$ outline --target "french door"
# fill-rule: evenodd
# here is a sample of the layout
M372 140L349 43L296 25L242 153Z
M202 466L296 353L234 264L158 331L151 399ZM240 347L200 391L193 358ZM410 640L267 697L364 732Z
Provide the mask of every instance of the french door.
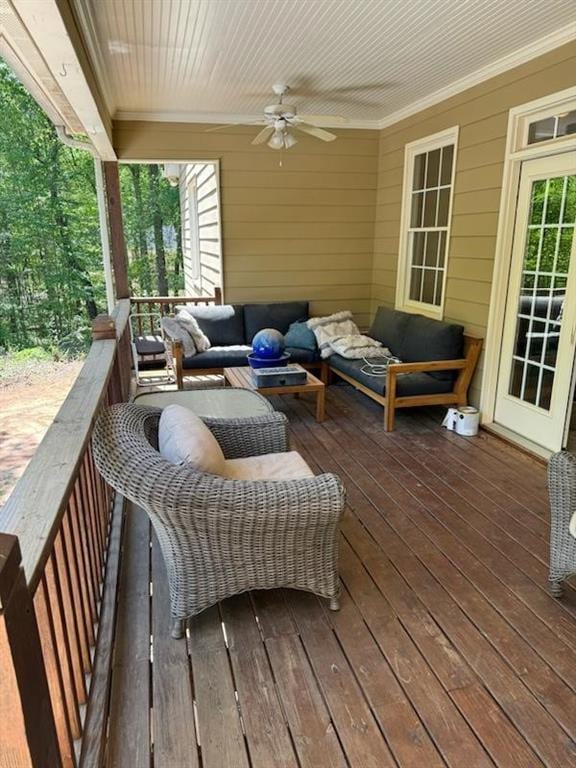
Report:
M576 152L523 162L520 178L512 256L499 369L495 416L496 422L552 451L562 448L567 415L572 393L572 377L576 345Z

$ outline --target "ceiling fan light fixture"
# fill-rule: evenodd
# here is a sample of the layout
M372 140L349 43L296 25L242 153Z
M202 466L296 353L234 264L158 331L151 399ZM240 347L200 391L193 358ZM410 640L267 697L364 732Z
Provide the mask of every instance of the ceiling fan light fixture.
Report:
M298 143L297 139L289 132L284 128L276 130L267 143L269 147L276 150L289 149Z
M276 130L271 137L267 143L268 146L273 149L279 150L284 148L284 135L282 131Z

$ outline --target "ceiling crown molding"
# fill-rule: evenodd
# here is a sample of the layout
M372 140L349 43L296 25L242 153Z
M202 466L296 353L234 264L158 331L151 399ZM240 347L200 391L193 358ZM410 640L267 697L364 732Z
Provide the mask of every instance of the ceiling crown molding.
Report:
M377 128L383 129L454 96L498 75L515 68L568 43L576 41L576 21L515 51L436 91L377 121Z

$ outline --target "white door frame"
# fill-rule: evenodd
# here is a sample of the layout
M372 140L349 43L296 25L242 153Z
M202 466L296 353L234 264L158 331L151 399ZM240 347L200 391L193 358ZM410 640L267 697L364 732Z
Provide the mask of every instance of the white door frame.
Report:
M553 141L527 146L526 141L529 121L539 118L541 112L555 111L559 113L566 111L576 102L576 86L510 109L509 113L506 149L496 243L495 256L486 340L480 404L483 424L490 424L494 421L501 343L506 306L516 214L516 207L521 166L523 161L576 150L576 135L567 136Z

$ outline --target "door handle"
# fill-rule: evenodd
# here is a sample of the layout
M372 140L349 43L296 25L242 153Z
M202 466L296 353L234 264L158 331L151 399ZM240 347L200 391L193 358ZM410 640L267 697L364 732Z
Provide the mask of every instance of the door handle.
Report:
M571 346L575 346L574 345L576 338L576 323L575 323L572 329L571 336Z

